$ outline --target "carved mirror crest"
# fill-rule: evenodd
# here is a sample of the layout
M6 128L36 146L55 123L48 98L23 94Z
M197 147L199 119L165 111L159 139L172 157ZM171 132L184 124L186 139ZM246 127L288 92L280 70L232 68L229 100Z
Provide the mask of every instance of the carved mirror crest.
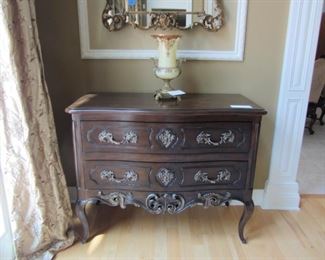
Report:
M102 16L102 20L105 27L110 31L117 31L122 29L127 25L131 25L135 28L146 30L153 28L165 30L175 28L182 30L187 30L197 26L200 26L209 31L217 31L224 25L223 10L221 0L107 0Z

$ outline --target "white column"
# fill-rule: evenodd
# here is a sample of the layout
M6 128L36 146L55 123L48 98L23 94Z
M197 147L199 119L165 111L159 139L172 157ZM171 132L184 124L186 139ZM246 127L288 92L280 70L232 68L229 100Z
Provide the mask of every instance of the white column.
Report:
M290 6L287 35L279 97L276 118L274 139L273 143L269 178L266 183L262 205L263 209L279 209L298 210L300 201L299 190L299 186L296 180L300 156L310 88L313 70L323 4L323 0L291 0Z

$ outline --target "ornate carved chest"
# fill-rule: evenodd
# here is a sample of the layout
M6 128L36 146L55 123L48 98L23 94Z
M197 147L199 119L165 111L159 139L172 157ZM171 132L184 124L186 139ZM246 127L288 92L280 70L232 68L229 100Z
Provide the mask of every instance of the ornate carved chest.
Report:
M209 206L228 205L230 200L238 200L244 203L245 207L239 223L239 235L242 242L246 242L242 232L245 225L253 211L252 193L259 133L261 118L266 111L241 95L219 95L215 94L201 95L186 95L180 103L175 101L160 103L155 101L150 94L104 93L86 95L78 100L65 110L72 115L75 159L78 190L77 214L83 225L83 243L89 239L89 229L85 212L85 207L88 202L95 203L99 201L108 205L124 208L128 205L140 207L153 214L169 213L175 214L195 205Z

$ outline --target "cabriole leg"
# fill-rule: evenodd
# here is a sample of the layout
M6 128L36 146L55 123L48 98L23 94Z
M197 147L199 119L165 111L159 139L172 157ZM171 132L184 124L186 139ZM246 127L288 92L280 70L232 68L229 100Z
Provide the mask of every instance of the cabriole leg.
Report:
M247 242L244 236L244 228L246 224L250 218L253 213L254 209L254 204L252 200L251 200L244 203L245 205L242 216L241 217L238 228L239 234L240 240L241 238L242 243L246 244Z
M89 239L89 225L86 214L86 206L88 202L88 200L78 200L76 206L76 213L82 225L83 233L83 234L81 238L81 242L84 243Z
M312 116L311 119L309 126L308 125L309 134L312 135L315 133L313 129L313 125L314 125L317 119L317 118L316 114Z
M320 123L320 125L324 125L324 123L323 119L325 115L325 102L324 100L324 104L322 108L320 109L322 109L322 113L319 119Z

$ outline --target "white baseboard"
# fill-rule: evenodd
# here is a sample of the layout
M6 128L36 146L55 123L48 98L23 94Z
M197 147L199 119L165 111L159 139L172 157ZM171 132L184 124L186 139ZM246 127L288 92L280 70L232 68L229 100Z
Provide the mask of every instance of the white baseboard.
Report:
M255 189L253 190L253 194L252 198L253 196L254 205L257 206L261 206L263 199L264 190L262 189ZM239 201L235 200L234 200L232 201L231 201L230 205L243 205L243 203Z
M253 192L253 200L255 205L257 206L261 206L263 200L264 190L262 189L254 189ZM69 186L68 189L69 194L71 203L75 203L77 200L77 188L74 186ZM231 201L230 205L242 205L242 203L238 201Z
M267 181L265 187L265 191L262 200L262 208L265 209L288 210L299 210L300 199L299 190L299 186L297 182L288 182L284 183Z
M262 189L254 189L253 192L253 200L255 204L255 205L260 206L262 205L263 198L264 192L264 190Z

